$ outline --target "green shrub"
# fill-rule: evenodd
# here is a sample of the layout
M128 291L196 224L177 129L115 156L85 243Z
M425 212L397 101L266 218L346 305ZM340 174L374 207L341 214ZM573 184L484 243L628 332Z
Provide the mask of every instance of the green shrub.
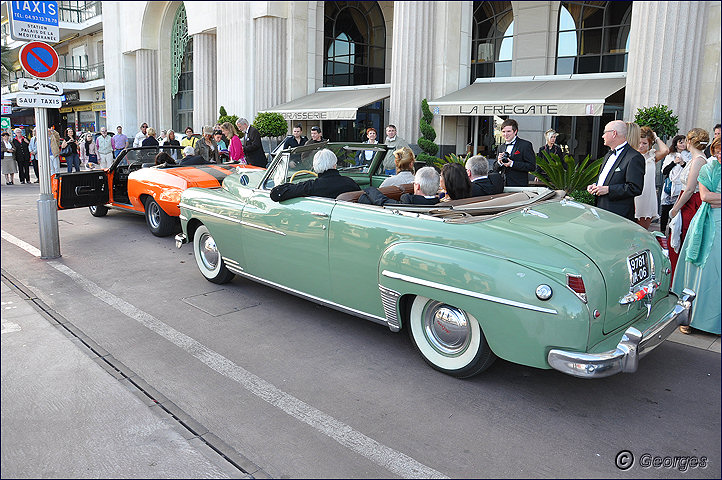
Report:
M604 159L602 158L590 163L590 154L581 162L577 164L572 156L566 155L563 162L558 155L543 151L541 156L537 156L537 164L538 170L536 175L539 180L550 188L556 190L563 190L569 193L581 190L586 190L586 187L594 181L598 175Z
M259 131L261 137L278 137L286 135L288 131L288 125L282 114L275 112L263 112L258 114L253 122L253 126Z
M236 115L228 115L226 110L222 105L219 110L219 115L220 115L217 121L217 123L221 124L221 125L226 122L228 122L235 126L237 119L238 121L238 116Z
M669 138L677 134L678 130L678 117L674 115L672 110L665 105L656 105L651 107L639 108L633 121L640 126L648 126L659 136Z
M579 190L575 190L568 195L577 202L586 204L591 205L595 205L595 197L591 194L585 189L581 189Z
M433 165L437 167L440 171L446 163L458 163L465 167L466 162L471 155L472 154L468 153L463 157L453 153L448 155L443 159L438 158L434 157L430 157L434 160Z
M420 129L423 136L418 140L418 144L422 151L417 157L417 161L426 163L428 165L434 165L439 159L436 155L438 151L439 147L434 141L436 137L436 133L431 124L433 120L433 115L430 110L426 99L423 98L421 107L422 109L422 116L420 120Z

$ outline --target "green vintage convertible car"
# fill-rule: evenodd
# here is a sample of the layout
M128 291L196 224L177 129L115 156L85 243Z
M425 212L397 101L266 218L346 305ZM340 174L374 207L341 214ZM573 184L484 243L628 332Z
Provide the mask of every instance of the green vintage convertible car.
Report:
M387 147L376 145L374 157L357 166L355 157L369 145L329 143L295 148L278 154L266 172L239 168L216 189L189 188L183 192L180 205L183 232L176 237L177 247L191 241L199 271L211 282L224 283L239 275L347 313L388 326L392 331L407 330L421 355L432 368L457 377L468 377L487 369L497 357L523 365L556 370L579 377L595 378L637 370L637 360L659 345L679 324L686 324L695 294L688 290L677 295L670 291L670 263L658 239L640 227L616 215L565 198L563 193L543 188L509 188L499 195L452 201L433 206L396 205L384 207L356 203L360 192L345 193L335 199L314 197L298 198L276 203L268 195L274 185L311 179L312 155L322 147L336 152L340 172L355 179L360 186L379 185L384 178L379 167ZM388 196L397 197L410 186L386 188Z

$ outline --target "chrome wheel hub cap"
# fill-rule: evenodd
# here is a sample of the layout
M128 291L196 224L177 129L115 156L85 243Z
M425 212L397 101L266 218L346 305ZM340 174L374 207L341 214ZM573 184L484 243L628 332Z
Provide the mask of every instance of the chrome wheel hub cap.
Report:
M160 207L157 204L153 203L150 207L149 217L153 228L158 228L160 224L160 210L159 212Z
M423 318L423 324L425 335L431 345L441 353L449 355L457 355L465 351L469 344L471 336L471 330L468 318L463 311L445 304L437 302L431 302L425 307Z
M204 234L200 240L199 247L200 245L200 255L204 265L210 270L214 270L218 266L219 254L214 239L210 235Z

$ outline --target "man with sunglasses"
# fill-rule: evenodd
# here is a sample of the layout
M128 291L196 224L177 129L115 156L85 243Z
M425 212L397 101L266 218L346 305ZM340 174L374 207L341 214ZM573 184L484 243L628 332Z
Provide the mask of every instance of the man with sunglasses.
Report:
M140 127L140 131L136 134L134 139L133 146L134 148L142 146L142 145L143 140L147 137L147 133L148 124L144 122L145 123L142 123Z

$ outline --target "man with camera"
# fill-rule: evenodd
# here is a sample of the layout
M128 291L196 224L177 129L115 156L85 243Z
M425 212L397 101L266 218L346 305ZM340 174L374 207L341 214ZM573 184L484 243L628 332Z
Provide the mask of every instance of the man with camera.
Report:
M529 172L536 171L536 159L531 142L521 139L517 136L518 130L518 125L516 121L512 119L506 119L501 126L501 132L506 142L500 146L497 157L497 161L495 165L495 170L501 172L505 180L505 186L514 187L521 187L528 186L528 180Z

